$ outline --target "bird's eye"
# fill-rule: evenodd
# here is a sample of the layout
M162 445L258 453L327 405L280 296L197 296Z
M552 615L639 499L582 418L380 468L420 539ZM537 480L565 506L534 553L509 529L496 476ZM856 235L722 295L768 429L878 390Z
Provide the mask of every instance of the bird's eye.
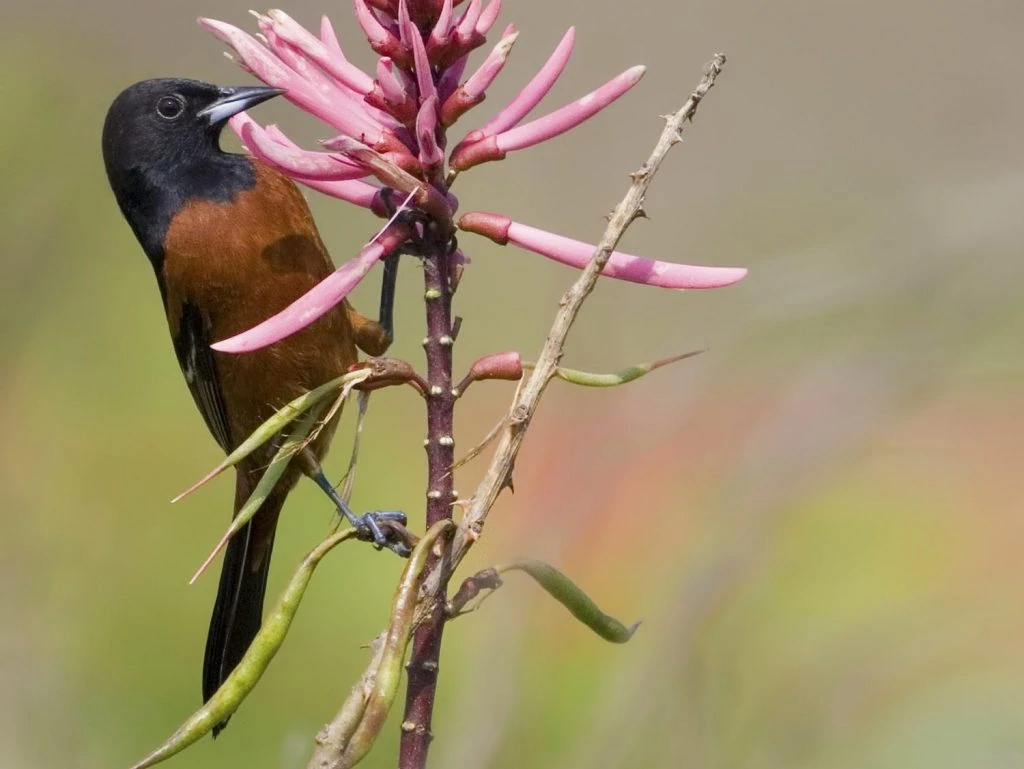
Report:
M156 108L157 113L163 118L168 120L172 120L178 117L184 111L184 100L178 95L163 96L157 103Z

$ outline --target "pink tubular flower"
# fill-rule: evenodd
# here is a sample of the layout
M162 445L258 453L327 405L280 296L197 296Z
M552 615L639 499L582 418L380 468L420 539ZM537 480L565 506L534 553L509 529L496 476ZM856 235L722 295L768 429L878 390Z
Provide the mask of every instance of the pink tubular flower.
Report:
M255 328L214 345L216 350L237 353L258 349L300 330L342 300L382 257L405 249L415 252L417 240L429 233L473 232L503 244L509 243L578 269L586 266L594 246L515 222L503 215L469 211L456 221L458 202L448 187L459 174L477 165L552 139L590 119L628 92L644 75L644 66L634 66L582 97L523 124L523 119L541 102L567 66L576 35L570 27L533 79L489 120L454 144L446 132L482 101L510 55L519 33L510 24L477 69L467 69L469 55L486 41L499 16L502 0L353 0L356 20L379 59L370 75L345 58L329 19L323 17L316 35L279 9L255 15L261 35L256 37L220 20L200 19L200 24L233 49L233 58L261 81L284 90L289 101L332 127L334 134L315 150L302 149L275 126L261 126L242 112L230 124L252 155L312 189L369 209L379 216L392 217L397 200L405 199L413 217L392 222L353 259L288 308ZM745 269L682 265L614 251L601 274L612 278L671 289L708 288L730 285L745 276ZM468 258L453 247L451 258L457 261L452 289Z
M747 270L743 268L713 267L696 266L653 260L613 250L601 275L622 280L671 289L702 289L722 287L735 283L746 275ZM587 265L595 250L596 246L514 222L506 216L481 212L468 212L460 218L458 225L461 230L483 235L502 245L511 243L564 264L581 269Z
M358 179L371 174L368 169L342 156L304 150L290 142L279 139L275 140L270 130L273 126L263 128L246 114L242 113L231 118L231 125L245 144L255 156L296 179L303 180L307 179L329 181Z
M409 232L401 227L395 227L384 232L362 250L358 256L347 262L307 293L276 315L242 334L212 344L213 349L224 352L239 353L247 352L265 347L278 341L314 322L345 298L366 275L376 262L396 250L409 236Z

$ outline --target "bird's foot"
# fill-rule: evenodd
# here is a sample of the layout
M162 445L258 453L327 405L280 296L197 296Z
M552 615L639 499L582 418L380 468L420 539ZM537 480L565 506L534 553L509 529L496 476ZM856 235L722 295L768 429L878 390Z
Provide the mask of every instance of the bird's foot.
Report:
M311 468L310 473L312 478L334 503L338 511L357 531L360 539L372 542L378 550L386 548L402 557L407 557L411 554L410 540L411 536L404 528L407 521L406 515L399 511L371 511L358 516L340 495L324 474L317 461L307 456L306 460L310 463Z
M407 516L399 511L372 511L349 519L358 532L360 539L373 542L377 550L387 548L401 557L408 557L412 551L404 535L404 527L407 522Z

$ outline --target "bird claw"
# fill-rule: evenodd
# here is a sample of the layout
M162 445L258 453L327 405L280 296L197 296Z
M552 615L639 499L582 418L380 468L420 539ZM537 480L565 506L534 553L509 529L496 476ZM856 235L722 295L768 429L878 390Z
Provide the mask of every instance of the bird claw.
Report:
M396 528L386 524L396 523L403 528L408 520L405 514L399 511L374 511L365 513L357 519L356 527L359 532L360 538L373 542L377 550L387 548L401 557L408 557L411 552L411 548ZM381 527L381 522L387 525Z

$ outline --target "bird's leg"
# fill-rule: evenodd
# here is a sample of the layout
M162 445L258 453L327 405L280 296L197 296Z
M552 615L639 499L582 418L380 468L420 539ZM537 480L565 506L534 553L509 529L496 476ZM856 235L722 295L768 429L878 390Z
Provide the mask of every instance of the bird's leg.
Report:
M341 497L322 471L313 476L313 480L323 490L353 527L359 531L361 536L372 540L378 549L386 547L401 556L408 556L410 552L404 542L390 540L378 524L383 521L394 521L404 525L407 520L406 515L399 511L371 511L358 516Z
M384 266L381 290L378 322L384 331L389 344L394 338L394 326L393 313L399 263L399 259L401 255L401 249L390 254L383 259Z
M385 332L389 343L394 339L394 327L393 314L399 262L401 255L408 255L420 257L426 252L435 253L437 249L425 244L425 235L430 225L430 219L421 212L411 209L399 211L395 201L395 191L390 188L383 188L381 192L381 198L390 217L411 226L413 234L408 241L384 258L384 269L381 290L378 322ZM452 237L449 254L453 252L456 246Z
M307 473L333 502L342 516L359 532L360 538L371 540L377 549L387 548L402 557L407 557L411 551L405 542L385 534L380 525L381 522L396 522L404 526L407 521L406 515L399 511L371 511L358 516L342 498L324 473L318 461L307 450L301 454Z
M378 323L385 333L389 345L394 338L394 323L393 314L400 256L405 255L421 257L423 253L437 251L431 246L425 245L425 235L429 220L421 213L414 211L406 211L398 214L398 219L412 224L414 234L408 241L383 259L384 267L381 288ZM447 254L451 255L458 246L453 236L448 245Z

